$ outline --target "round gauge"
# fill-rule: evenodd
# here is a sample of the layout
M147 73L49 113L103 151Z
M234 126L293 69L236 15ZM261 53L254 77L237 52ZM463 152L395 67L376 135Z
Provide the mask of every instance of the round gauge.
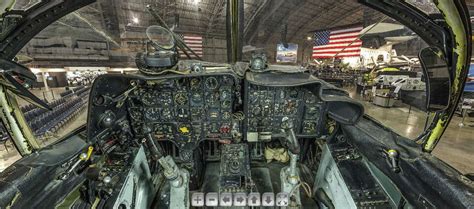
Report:
M202 115L202 109L200 108L191 108L191 114L193 118L200 118Z
M147 105L148 106L152 106L157 104L157 101L155 95L154 96L153 92L147 92L143 94L142 99L143 104Z
M298 103L297 102L292 100L287 100L289 101L285 101L284 108L284 112L287 114L295 114L297 110L298 106Z
M172 33L168 30L160 26L154 25L152 25L146 29L146 34L149 39L150 40L157 46L162 49L169 50L175 47L175 40Z
M205 80L205 84L206 88L212 90L217 89L217 88L219 84L218 80L214 77L210 77Z
M180 133L182 135L189 135L191 131L190 125L188 124L180 124L177 128L179 129L177 130L179 134Z
M184 93L180 92L175 95L174 100L177 105L186 105L188 101L188 96Z
M145 118L148 120L154 121L159 120L160 110L157 108L147 108L145 111Z
M187 118L189 114L188 109L182 108L178 108L176 111L176 116L180 118Z
M290 91L290 97L293 98L297 98L298 96L298 91L294 89Z
M131 108L129 112L130 113L130 117L134 120L141 120L142 118L142 113L139 108Z
M219 111L214 109L215 110L209 110L208 115L208 117L212 120L218 119L219 117Z
M231 118L231 113L227 112L224 112L222 115L222 119L227 120Z
M315 103L316 101L316 96L315 98L314 94L307 92L305 95L306 99L306 103Z
M162 118L167 120L171 119L172 115L172 112L168 109L164 109L162 112Z
M201 81L199 78L192 78L190 82L190 87L193 89L199 89L200 87L199 88Z
M227 108L231 106L231 102L228 100L224 100L222 103L222 108Z
M230 86L234 84L234 79L233 81L232 77L228 76L224 76L222 82L223 80L223 84Z
M172 101L172 96L170 92L165 92L160 95L159 100L161 104L167 106L171 105Z
M255 71L261 71L265 69L266 65L266 58L265 56L261 57L260 56L258 57L253 57L251 61L250 62L250 68Z
M181 89L186 88L186 79L182 78L183 79L176 79L175 81L175 85L176 87Z
M199 92L194 92L191 97L193 98L191 98L194 103L201 103L202 101L202 94L198 93Z
M225 100L229 99L231 94L230 93L228 90L222 90L220 96L221 96L221 100Z
M262 110L259 106L256 106L251 109L251 113L255 116L259 116L261 114Z
M209 91L209 95L208 93L206 97L206 102L212 105L216 105L216 102L218 105L217 101L219 101L219 92L215 91L217 92L210 93Z

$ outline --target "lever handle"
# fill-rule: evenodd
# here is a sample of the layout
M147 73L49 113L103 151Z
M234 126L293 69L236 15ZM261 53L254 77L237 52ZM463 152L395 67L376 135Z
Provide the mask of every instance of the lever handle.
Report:
M399 162L399 155L398 151L393 149L389 149L386 153L390 161L390 165L393 171L397 173L400 171Z

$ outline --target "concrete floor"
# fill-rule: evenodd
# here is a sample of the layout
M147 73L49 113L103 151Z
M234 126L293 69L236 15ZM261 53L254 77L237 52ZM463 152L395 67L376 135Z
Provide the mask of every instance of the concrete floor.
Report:
M474 173L474 118L465 117L465 118L463 127L459 126L463 118L455 114L441 140L433 152L434 155L464 174L469 173ZM426 113L415 108L411 108L403 103L397 101L394 107L390 108L386 108L374 105L367 101L363 101L359 95L355 93L355 89L351 87L345 89L350 93L351 97L360 101L365 106L365 113L371 116L386 126L392 129L399 134L408 138L414 139L422 133L424 129L427 117Z

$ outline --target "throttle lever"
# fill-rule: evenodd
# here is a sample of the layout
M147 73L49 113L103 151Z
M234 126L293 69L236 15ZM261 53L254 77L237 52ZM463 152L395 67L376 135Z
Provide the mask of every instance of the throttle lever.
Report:
M399 153L398 151L393 149L390 149L385 152L385 153L388 158L390 167L391 167L392 171L396 173L400 172L399 161Z

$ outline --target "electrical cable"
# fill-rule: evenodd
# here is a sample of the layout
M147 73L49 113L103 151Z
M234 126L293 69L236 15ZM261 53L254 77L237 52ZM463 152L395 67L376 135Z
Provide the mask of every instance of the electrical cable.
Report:
M297 188L298 189L301 185L305 191L305 192L308 197L312 197L312 190L309 185L305 182L304 181L300 181L300 183L299 183L293 187L289 194L289 197L292 197L294 194Z

